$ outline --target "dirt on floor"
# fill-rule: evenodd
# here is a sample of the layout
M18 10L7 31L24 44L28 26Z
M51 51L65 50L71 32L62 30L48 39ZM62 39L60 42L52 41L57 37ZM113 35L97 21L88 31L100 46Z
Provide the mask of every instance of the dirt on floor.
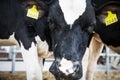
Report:
M0 80L26 80L26 76L25 72L16 72L13 74L12 74L9 72L0 72ZM94 79L95 80L120 80L120 71L119 73L117 72L111 73L108 75L107 75L103 72L95 72ZM46 80L55 80L54 76L49 72L47 71L45 72L44 70L43 75L43 79Z

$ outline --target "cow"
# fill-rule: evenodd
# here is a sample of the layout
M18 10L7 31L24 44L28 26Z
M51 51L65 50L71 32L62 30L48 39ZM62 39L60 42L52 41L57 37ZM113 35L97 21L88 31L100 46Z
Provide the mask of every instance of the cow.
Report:
M52 0L49 5L48 21L50 29L50 31L52 42L52 48L54 55L55 59L53 63L50 68L50 72L55 76L56 80L77 80L81 78L82 76L82 64L81 62L86 49L89 44L88 44L91 33L96 23L95 14L94 10L91 3L91 0Z
M27 73L27 80L42 80L42 72L39 64L37 50L37 46L39 47L41 45L37 45L38 42L36 41L39 40L43 41L49 45L51 44L51 38L49 32L49 26L47 20L47 13L48 8L46 4L46 1L42 0L1 0L0 3L0 8L1 6L0 13L0 45L14 45L19 44L21 48L21 52L24 60ZM9 42L6 41L9 40ZM2 42L5 41L5 43ZM44 52L44 51L45 50L41 51Z
M120 33L119 35L120 29L120 0L92 0L92 3L94 7L96 19L96 26L94 27L93 34L92 38L90 42L89 49L88 48L85 54L89 55L88 56L87 62L88 64L84 67L84 71L85 71L83 75L84 75L84 76L83 80L93 80L93 77L96 63L98 59L99 55L100 54L102 50L104 45L105 45L111 49L119 54L120 54Z

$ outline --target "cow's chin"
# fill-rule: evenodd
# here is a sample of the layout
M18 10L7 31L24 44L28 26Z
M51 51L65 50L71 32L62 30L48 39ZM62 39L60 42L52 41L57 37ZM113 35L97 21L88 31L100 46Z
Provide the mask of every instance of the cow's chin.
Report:
M76 61L77 62L72 62L69 60L64 59L59 62L58 61L54 61L50 69L50 72L54 75L56 76L54 77L58 80L77 80L81 78L82 76L82 66L80 62Z
M82 68L79 67L81 66L78 66L76 71L75 69L72 73L68 72L65 73L65 72L59 70L60 76L60 80L77 80L81 78L82 76ZM67 74L66 75L66 73L67 73Z

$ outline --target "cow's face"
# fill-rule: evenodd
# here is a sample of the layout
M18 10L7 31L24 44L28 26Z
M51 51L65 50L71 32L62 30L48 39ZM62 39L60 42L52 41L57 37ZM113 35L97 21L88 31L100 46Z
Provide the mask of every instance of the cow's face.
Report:
M89 14L85 14L89 12L89 10L86 11L87 4L86 6L86 0L70 0L72 1L66 0L59 0L55 2L54 2L52 6L50 7L49 16L50 27L52 35L53 47L55 60L52 65L50 69L50 71L54 74L57 79L58 80L62 78L65 78L65 80L74 80L78 79L82 77L82 66L81 61L88 43L89 35L87 31L89 21L89 18L85 19L86 16L90 15L90 12ZM90 21L94 22L91 18ZM71 8L72 6L72 10ZM92 17L94 17L93 15ZM74 3L76 4L73 4Z
M52 66L50 70L52 71L50 72L56 73L54 74L60 77L64 77L62 76L66 77L67 76L72 79L74 78L75 79L82 77L82 66L81 61L83 56L88 43L88 36L87 32L83 31L80 27L82 27L78 25L74 25L72 29L69 29L70 26L65 26L69 28L67 29L62 30L58 29L55 29L53 36L54 43L53 48L54 46L54 51L55 61L54 61ZM70 80L69 78L68 80Z

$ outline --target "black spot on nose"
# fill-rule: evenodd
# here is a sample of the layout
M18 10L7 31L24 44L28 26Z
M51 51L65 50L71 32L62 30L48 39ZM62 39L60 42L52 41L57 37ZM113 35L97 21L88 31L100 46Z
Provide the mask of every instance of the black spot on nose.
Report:
M58 64L58 67L62 66L60 65L62 64Z

